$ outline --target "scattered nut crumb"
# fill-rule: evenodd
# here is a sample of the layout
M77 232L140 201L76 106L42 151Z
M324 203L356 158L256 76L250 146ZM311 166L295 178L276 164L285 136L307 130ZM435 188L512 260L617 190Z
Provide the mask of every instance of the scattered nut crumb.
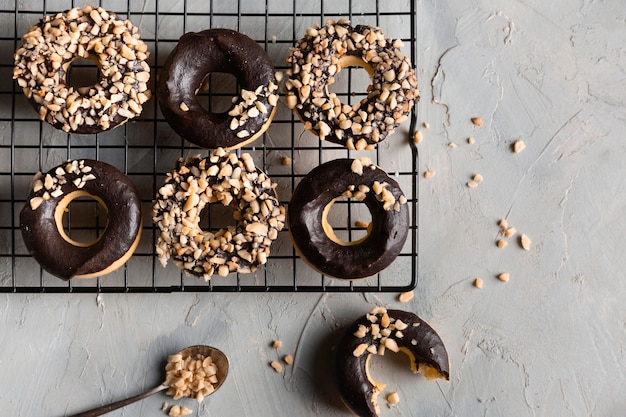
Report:
M282 342L280 340L276 340L272 343L272 347L278 349L282 347Z
M292 355L291 354L287 354L283 357L283 361L288 365L293 365L294 360Z
M369 227L370 223L368 222L360 221L356 221L355 223L355 227L360 228L368 229L367 228Z
M399 396L397 392L392 392L394 393L390 393L387 397L387 402L390 404L395 404L399 403Z
M476 187L478 184L479 183L473 180L472 180L466 183L466 185L467 187L472 188Z
M413 139L414 143L416 144L420 143L423 139L423 135L421 131L420 130L416 130L414 134Z
M428 122L423 122L423 127L427 129L428 129L430 125L429 124Z
M483 177L482 175L477 173L473 177L473 181L477 182L478 183L482 182L484 178Z
M403 303L410 301L414 296L414 292L412 289L411 291L405 292L400 293L397 300Z
M183 101L184 102L181 102L179 106L182 111L186 112L190 110L187 104Z
M423 176L428 179L434 177L436 173L434 170L428 170L424 172Z
M271 40L273 44L275 44L277 40L277 36L276 35L272 35Z
M289 166L292 165L292 159L289 157L286 156L282 158L281 163L281 164L285 166Z
M177 405L175 405L171 407L169 412L168 415L172 417L180 417L190 415L192 412L192 410L186 407Z
M478 117L473 117L475 118L471 118L471 122L475 125L477 126L481 126L483 125L483 121L482 118Z
M448 145L449 148L456 148L458 145L457 144L453 142L449 142Z
M504 236L508 238L509 237L513 236L516 232L516 228L514 227L509 227L504 230Z
M503 218L498 221L498 226L500 226L502 228L507 228L508 224L507 220Z
M474 286L479 289L482 289L483 285L483 280L480 278L476 278L474 281Z
M270 364L271 367L278 373L282 372L283 371L283 367L282 366L278 361L272 361Z
M162 411L163 409L163 411L167 409L169 405L168 402L163 402L161 409Z
M527 235L523 234L522 234L519 239L519 242L521 246L524 250L529 250L531 245L531 240Z
M525 143L521 140L518 140L513 143L513 151L514 153L518 153L522 151L526 147Z
M497 277L499 280L504 282L508 282L510 277L510 273L508 272L502 272L504 273L500 273Z
M467 139L467 143L469 144L473 144L475 143L475 139L472 137L468 137Z
M497 240L496 244L499 248L503 248L507 246L508 244L508 242L506 240L500 239L498 240Z

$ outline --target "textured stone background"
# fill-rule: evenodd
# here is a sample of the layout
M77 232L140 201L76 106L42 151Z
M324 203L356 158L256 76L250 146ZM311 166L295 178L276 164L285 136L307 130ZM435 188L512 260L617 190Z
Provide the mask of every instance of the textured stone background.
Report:
M208 294L0 295L0 396L4 416L61 416L138 393L160 383L165 356L189 344L208 343L227 351L232 363L231 376L219 392L198 406L194 401L180 401L200 416L349 416L332 389L328 354L336 331L377 304L414 311L430 323L446 342L452 365L451 382L431 382L410 372L404 356L390 355L372 361L373 376L389 384L383 394L398 391L402 402L389 408L381 397L382 416L622 416L626 407L626 288L625 271L626 197L626 110L626 10L622 0L490 1L449 2L417 0L417 70L420 83L419 121L430 123L419 146L421 171L435 170L434 178L420 178L420 241L419 282L412 302L400 305L393 294ZM513 236L505 248L496 247L500 217L533 240L530 251L523 251ZM115 416L161 415L160 405L171 398L158 395L110 415ZM288 352L295 356L295 364L278 375L267 365ZM477 172L485 178L476 188L467 188L466 183ZM510 148L515 140L524 140L527 149L515 155ZM495 276L506 270L512 275L508 283L500 282ZM470 117L483 117L483 127L472 126ZM477 276L485 282L480 290L471 285ZM269 346L277 338L284 344L278 351Z

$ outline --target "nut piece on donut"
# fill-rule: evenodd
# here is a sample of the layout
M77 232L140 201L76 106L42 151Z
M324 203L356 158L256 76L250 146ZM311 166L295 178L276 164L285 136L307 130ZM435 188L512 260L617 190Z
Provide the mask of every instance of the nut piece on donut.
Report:
M30 253L49 273L66 280L72 278L92 278L113 272L127 261L134 252L139 242L142 228L141 202L137 190L127 176L111 165L98 161L85 159L68 161L52 169L45 174L39 173L35 176L26 204L20 214L20 225L24 242ZM88 243L75 241L66 234L63 224L63 217L70 202L81 197L89 197L97 201L106 209L108 221L105 229L96 240Z
M304 177L295 189L288 207L288 218L290 234L295 247L302 258L313 268L322 274L341 279L357 279L371 276L381 271L393 262L402 249L408 234L409 220L407 201L398 184L368 158L363 157L358 159L339 159L330 161L317 167ZM356 200L365 204L370 211L372 220L369 226L365 237L357 241L345 242L337 237L327 219L330 209L337 199L342 197Z
M342 398L352 411L362 417L375 417L379 415L379 408L376 398L386 385L372 379L367 365L372 354L384 355L385 351L404 352L409 357L411 369L415 373L421 373L429 380L440 379L449 380L450 366L447 351L443 342L434 329L414 313L398 310L387 310L382 307L376 307L368 314L355 321L348 329L335 347L333 368L336 383Z
M238 148L257 139L270 125L275 112L278 99L278 84L276 80L274 67L262 47L256 42L244 34L228 29L213 29L194 33L185 33L168 57L160 74L157 96L161 110L166 120L175 132L188 141L202 148L211 149L223 148L229 150ZM203 84L206 77L213 72L228 73L234 75L241 87L240 93L229 110L224 113L215 113L205 110L199 102L196 94Z
M286 104L295 111L303 122L305 128L320 138L343 145L349 149L373 149L374 145L383 140L408 118L419 95L416 75L408 58L400 51L401 41L386 38L380 28L363 25L351 26L349 20L342 19L338 21L328 20L323 28L316 25L308 29L305 35L290 52L286 62L291 66L285 72L291 78L285 82ZM328 86L335 82L335 75L343 68L352 66L363 67L371 76L372 82L367 91L367 96L353 105L342 103L335 93L329 92Z
M141 40L137 28L128 20L124 20L100 7L87 6L83 8L76 8L51 16L45 16L22 37L23 44L16 50L13 78L17 80L25 95L37 111L40 119L63 131L80 134L91 134L109 130L142 113L142 105L152 96L147 86L150 76L150 68L147 62L148 54L147 45ZM67 74L72 63L77 57L94 60L100 69L100 81L94 85L75 89L67 84Z
M241 157L218 148L207 159L196 156L179 160L175 169L169 173L153 204L153 220L161 230L156 246L156 254L164 267L169 258L187 274L209 280L214 273L223 276L236 272L247 273L255 271L258 265L265 264L270 253L270 246L284 226L285 212L278 200L275 191L276 185L260 170L256 168L251 156L245 152ZM235 226L229 226L214 232L203 230L200 225L200 214L205 206L215 203L234 207Z

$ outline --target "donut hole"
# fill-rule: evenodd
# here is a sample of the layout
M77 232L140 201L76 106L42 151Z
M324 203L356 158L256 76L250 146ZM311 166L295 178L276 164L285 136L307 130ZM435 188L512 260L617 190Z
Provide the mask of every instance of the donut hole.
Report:
M371 67L359 59L352 57L348 60L346 56L342 60L341 68L334 76L334 82L327 84L327 91L341 97L365 97L368 93L367 91L372 83L371 72Z
M92 245L100 239L106 229L108 222L108 216L106 207L100 199L83 192L80 192L63 200L56 209L61 213L60 225L57 217L57 225L62 236L66 241L76 246L84 247Z
M236 209L234 205L225 206L219 203L215 203L211 204L207 204L200 212L200 227L203 231L208 232L215 233L222 229L224 229L234 225Z
M198 101L203 108L210 113L219 114L227 113L231 108L233 104L239 97L238 84L237 78L233 74L217 72L212 72L206 75L201 85L197 91Z
M355 245L365 240L370 235L372 217L368 208L364 203L352 198L338 197L329 203L325 208L322 215L322 224L327 236L333 241L344 246Z
M80 91L85 88L90 87L96 84L100 81L100 71L95 59L78 57L72 62L67 70L66 81L67 85L74 88L76 90Z
M400 348L400 352L394 352L386 348L384 355L379 355L375 354L370 356L367 364L366 375L370 382L376 385L383 384L384 386L384 381L398 380L399 378L406 379L414 378L414 374L406 371L413 369L411 357L405 348Z

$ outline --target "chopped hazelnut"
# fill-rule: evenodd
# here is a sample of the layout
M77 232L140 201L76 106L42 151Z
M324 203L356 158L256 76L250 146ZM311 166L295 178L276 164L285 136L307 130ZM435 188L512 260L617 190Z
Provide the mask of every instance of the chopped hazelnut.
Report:
M504 272L499 274L498 274L497 278L501 281L506 282L508 282L510 277L510 273L508 272Z
M387 402L390 404L395 404L399 403L399 396L397 392L392 392L394 393L390 393L387 397Z
M278 361L272 361L270 364L271 367L278 373L282 372L283 371L283 367L282 366Z
M516 232L516 231L515 227L509 227L504 230L504 235L505 237L509 237L513 236Z
M525 143L521 140L518 140L513 143L513 151L514 153L518 153L522 151L526 147Z
M398 301L402 302L403 303L410 301L414 296L414 291L407 291L409 292L404 292L398 295Z
M519 242L521 246L524 250L530 250L531 243L531 239L527 236L528 235L522 234L519 239Z

